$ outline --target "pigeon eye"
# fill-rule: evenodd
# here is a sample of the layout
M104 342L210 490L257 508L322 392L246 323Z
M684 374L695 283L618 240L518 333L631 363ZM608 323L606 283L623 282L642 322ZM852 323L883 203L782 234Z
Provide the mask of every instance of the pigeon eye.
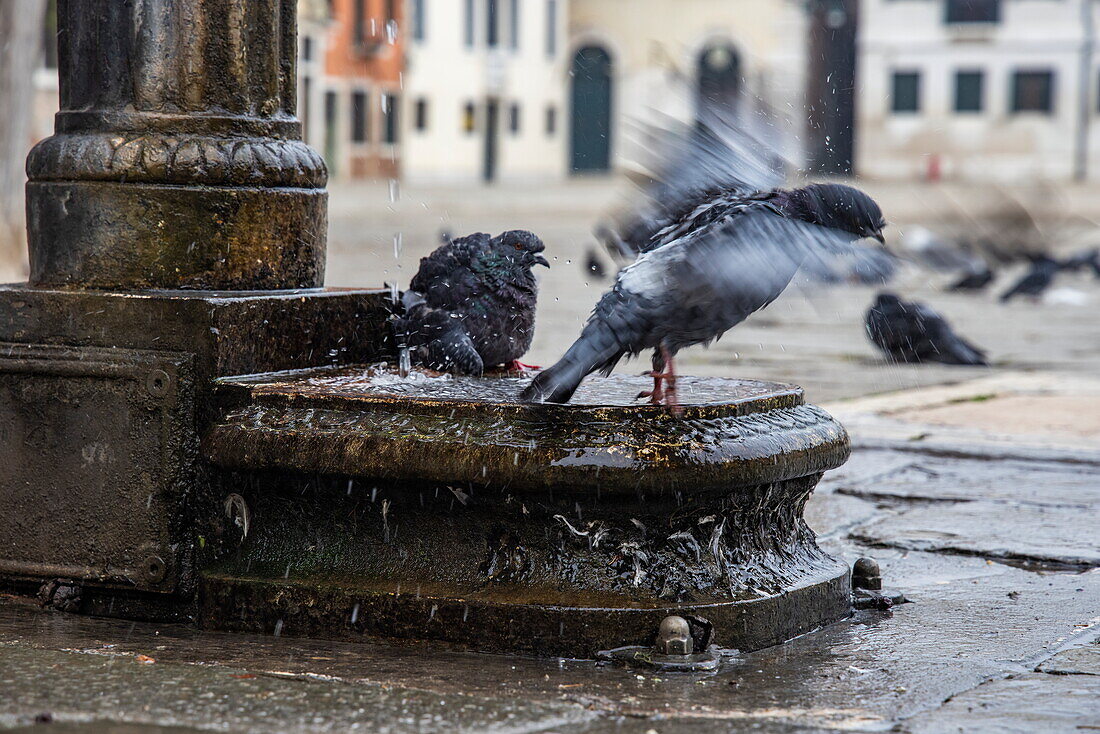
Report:
M517 251L519 251L523 249L522 245L520 243L516 243L515 242L514 247Z

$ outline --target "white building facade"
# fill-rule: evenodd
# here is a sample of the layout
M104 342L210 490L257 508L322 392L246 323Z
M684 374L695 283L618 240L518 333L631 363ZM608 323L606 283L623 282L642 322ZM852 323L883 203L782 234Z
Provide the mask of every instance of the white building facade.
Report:
M1016 182L1032 178L1066 181L1078 178L1100 178L1100 123L1098 116L1098 74L1093 37L1100 21L1100 4L1090 0L862 0L859 39L856 170L862 175L882 179L940 178L960 180Z
M403 32L407 56L403 78L402 171L406 180L420 182L532 181L562 179L565 174L565 116L567 0L407 0Z
M638 123L662 125L670 118L691 123L702 106L713 106L744 121L795 164L802 164L801 142L806 126L807 18L804 0L571 0L569 62L574 69L570 77L570 169L619 168L645 158L644 139L637 133ZM584 80L594 73L608 75L609 131L605 150L581 150L601 127L590 119L604 114L601 85ZM577 86L596 87L594 91Z

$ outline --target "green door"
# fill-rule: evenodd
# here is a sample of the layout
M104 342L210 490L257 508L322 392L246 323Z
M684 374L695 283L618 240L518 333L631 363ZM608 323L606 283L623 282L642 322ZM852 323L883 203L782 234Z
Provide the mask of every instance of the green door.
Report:
M572 87L571 168L576 172L590 172L610 170L612 96L611 57L604 49L597 47L584 47L576 53L571 67Z

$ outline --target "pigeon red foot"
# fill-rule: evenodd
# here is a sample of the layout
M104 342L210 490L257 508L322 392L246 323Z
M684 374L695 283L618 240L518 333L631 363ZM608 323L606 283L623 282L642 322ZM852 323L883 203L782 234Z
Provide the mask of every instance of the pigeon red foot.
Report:
M509 372L516 372L523 373L541 370L542 368L536 365L530 365L523 363L518 360L514 360L506 365L506 370Z
M683 415L683 409L678 400L676 377L672 354L662 345L659 350L665 365L665 371L661 372L654 370L644 373L645 375L653 378L654 386L652 390L639 393L638 398L649 398L651 405L666 407L674 416L679 417Z

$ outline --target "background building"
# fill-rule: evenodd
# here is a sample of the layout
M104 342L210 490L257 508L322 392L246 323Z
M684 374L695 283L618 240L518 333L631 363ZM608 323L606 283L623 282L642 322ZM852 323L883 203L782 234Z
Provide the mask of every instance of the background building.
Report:
M404 32L409 51L404 80L403 172L410 181L534 180L563 177L565 170L564 94L567 69L565 64L567 0L408 0L409 19Z
M917 177L1018 182L1033 177L1060 180L1100 175L1100 131L1096 125L1098 77L1093 38L1100 11L1092 0L864 0L859 37L857 172L872 178L909 179Z
M636 122L662 124L668 116L688 123L704 108L710 107L731 112L762 133L785 154L800 164L804 159L801 141L804 136L807 21L803 2L794 0L593 0L570 1L569 76L569 167L574 171L603 171L645 157L644 145L636 131Z
M400 88L403 63L403 39L400 29L403 20L404 4L401 0L300 0L298 60L299 90L298 114L304 125L305 139L324 155L332 180L398 176L400 167L399 145L401 96Z

